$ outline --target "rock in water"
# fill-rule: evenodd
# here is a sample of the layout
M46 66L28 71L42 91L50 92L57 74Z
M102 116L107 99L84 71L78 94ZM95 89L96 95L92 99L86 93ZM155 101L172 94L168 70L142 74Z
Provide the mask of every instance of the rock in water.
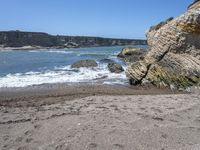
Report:
M119 64L115 63L110 63L109 62L108 67L110 71L110 72L115 73L120 73L124 71L123 67Z
M136 55L140 55L144 54L146 50L141 48L123 48L122 50L118 55L118 57L123 58L127 56Z
M130 65L129 66L126 72L127 76L132 84L137 84L147 80L154 84L158 86L172 86L178 88L184 88L195 85L199 85L200 81L200 0L198 0L191 5L185 13L178 17L174 19L170 19L150 29L147 34L147 38L150 51L145 55L144 60L139 61Z
M72 68L76 68L87 67L96 67L97 65L96 61L92 60L82 60L78 61L71 65Z
M138 48L124 48L118 55L117 57L122 58L123 58L126 63L135 62L140 60L143 59L143 58L147 51L146 49Z

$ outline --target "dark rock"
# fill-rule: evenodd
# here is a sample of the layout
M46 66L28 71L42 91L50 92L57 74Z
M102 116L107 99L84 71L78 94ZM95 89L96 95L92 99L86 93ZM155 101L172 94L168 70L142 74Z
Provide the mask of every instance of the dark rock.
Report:
M71 65L72 68L76 68L87 67L96 67L97 65L96 61L92 60L82 60L78 61Z
M145 45L147 44L146 40L122 39L117 39L105 38L97 37L77 36L64 36L58 35L56 36L45 33L39 32L31 32L11 31L3 31L1 32L0 33L0 44L1 48L8 47L18 47L29 46L38 47L36 46L47 48L67 48L84 47L105 46L129 45Z
M115 73L120 73L124 71L123 67L119 64L115 63L109 63L108 66L108 70L109 68L110 72Z

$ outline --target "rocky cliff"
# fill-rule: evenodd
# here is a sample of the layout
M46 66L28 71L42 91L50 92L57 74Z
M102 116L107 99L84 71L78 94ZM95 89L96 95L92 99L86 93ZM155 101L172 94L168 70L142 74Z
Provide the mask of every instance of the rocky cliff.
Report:
M126 72L131 84L140 84L148 81L158 86L167 86L181 88L185 88L189 86L198 85L200 82L200 0L196 0L193 4L189 6L187 11L179 17L175 18L171 18L166 21L159 24L157 26L151 27L147 34L147 39L149 47L149 52L145 55L144 60L133 63L129 66Z
M91 37L71 36L62 36L58 35L56 36L50 35L46 33L34 32L29 32L13 31L9 31L7 32L0 32L0 46L3 47L16 47L31 46L50 47L61 47L59 48L68 47L84 47L103 46L108 46L127 45L145 45L147 44L146 40L118 39L104 38L96 37Z

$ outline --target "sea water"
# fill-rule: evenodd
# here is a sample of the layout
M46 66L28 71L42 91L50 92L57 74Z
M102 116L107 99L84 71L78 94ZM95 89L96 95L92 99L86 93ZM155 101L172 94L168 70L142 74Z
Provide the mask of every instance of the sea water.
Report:
M0 88L5 87L22 87L35 85L55 83L66 83L70 84L83 82L86 83L114 84L126 84L128 83L124 72L118 74L114 73L110 73L107 67L108 59L116 62L121 64L126 69L126 64L120 59L116 57L124 47L137 47L144 48L147 46L116 46L114 47L104 47L82 48L56 49L52 49L44 50L46 49L34 50L26 50L0 51ZM86 59L90 59L94 60L98 63L98 67L88 68L83 68L77 69L71 68L71 64L77 61Z

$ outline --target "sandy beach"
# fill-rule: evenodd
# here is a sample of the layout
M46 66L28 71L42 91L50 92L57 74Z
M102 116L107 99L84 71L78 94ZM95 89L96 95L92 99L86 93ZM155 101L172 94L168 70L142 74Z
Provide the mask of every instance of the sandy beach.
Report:
M21 150L41 150L45 149L68 150L82 150L96 149L101 150L105 149L110 150L116 150L121 149L128 150L132 149L137 150L194 150L200 149L200 94L196 94L172 91L167 89L157 89L154 87L125 87L106 85L77 85L69 86L64 84L60 85L47 85L24 88L6 89L1 89L0 94L0 146L2 150L12 149Z
M200 0L176 1L114 1L110 0L92 1L41 1L37 0L27 1L20 0L10 1L1 1L0 18L1 22L0 31L0 150L200 150Z

